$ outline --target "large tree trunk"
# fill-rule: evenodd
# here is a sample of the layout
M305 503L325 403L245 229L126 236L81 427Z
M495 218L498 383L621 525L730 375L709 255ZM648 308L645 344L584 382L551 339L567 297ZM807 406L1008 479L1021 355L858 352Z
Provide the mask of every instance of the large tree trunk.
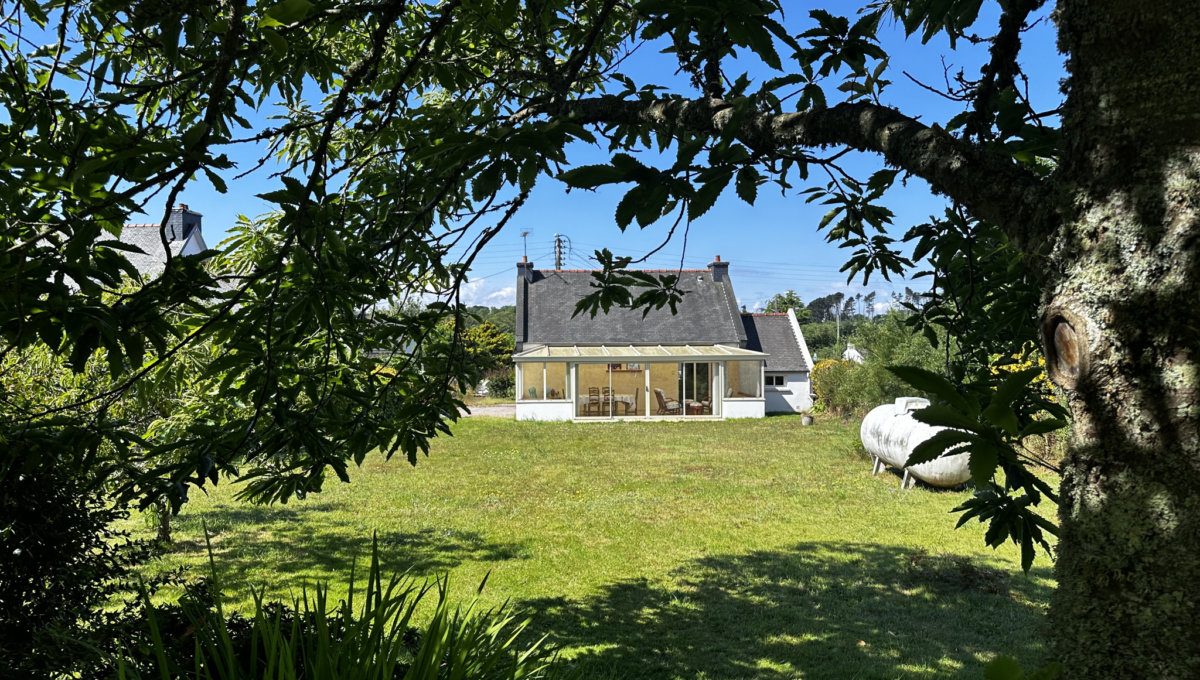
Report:
M1075 420L1074 441L1064 465L1057 589L1050 612L1058 655L1071 678L1200 678L1200 296L1200 24L1194 2L1179 0L1151 3L1122 0L1060 0L1057 21L1070 75L1064 120L1065 148L1059 174L1060 225L1048 263L1051 277L1042 329L1052 378L1066 389Z

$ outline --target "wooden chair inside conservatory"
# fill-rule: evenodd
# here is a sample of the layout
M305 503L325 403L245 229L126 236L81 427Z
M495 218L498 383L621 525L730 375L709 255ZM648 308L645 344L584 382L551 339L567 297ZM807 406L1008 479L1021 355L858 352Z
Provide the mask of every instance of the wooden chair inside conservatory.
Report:
M587 400L584 406L584 415L603 415L600 389L597 387L588 387L588 393Z
M658 406L657 415L679 415L682 411L680 403L673 399L667 399L663 391L659 388L654 388L655 395Z

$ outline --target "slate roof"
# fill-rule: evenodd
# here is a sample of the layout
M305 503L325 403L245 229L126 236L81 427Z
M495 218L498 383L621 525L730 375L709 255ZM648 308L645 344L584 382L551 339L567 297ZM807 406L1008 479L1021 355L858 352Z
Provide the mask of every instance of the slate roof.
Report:
M765 370L771 372L802 372L810 370L789 316L784 314L741 314L747 337L747 348L766 353L770 356L766 361Z
M745 343L745 330L740 320L736 299L728 274L728 263L717 261L706 270L683 270L680 274L680 288L686 292L673 315L669 307L651 311L643 318L643 310L613 309L606 314L572 316L577 302L591 292L592 272L585 270L534 270L529 262L518 264L516 319L517 352L532 344L564 344L587 345L727 344L741 348Z
M143 276L154 277L161 273L167 260L160 233L160 225L156 223L149 224L125 224L117 238L120 242L138 247L142 253L130 252L122 253ZM184 204L179 204L170 211L166 225L166 233L172 257L179 256L190 241L198 241L195 245L204 248L201 230L202 214L192 211Z
M132 252L122 253L141 274L154 277L161 272L165 266L166 259L158 224L125 224L118 239L123 243L132 245L143 251L142 253ZM186 243L185 239L169 241L172 256L178 256Z

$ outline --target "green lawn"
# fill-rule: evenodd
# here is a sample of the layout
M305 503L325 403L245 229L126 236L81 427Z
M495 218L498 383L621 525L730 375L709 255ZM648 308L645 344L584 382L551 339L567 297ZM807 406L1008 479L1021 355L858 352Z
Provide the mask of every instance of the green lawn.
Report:
M811 678L982 677L981 665L997 653L1012 654L1028 666L1041 660L1043 615L1053 583L1043 559L1028 577L1020 573L1016 549L988 550L977 524L955 531L949 510L967 497L965 492L902 490L894 473L871 477L869 461L857 443L858 423L827 420L802 428L798 416L727 422L594 424L522 423L490 418L465 418L415 468L402 461L369 460L348 485L335 482L317 497L263 509L233 502L228 484L194 498L176 522L177 550L164 558L163 567L204 564L201 519L207 524L225 589L244 605L250 584L287 597L315 579L343 579L355 557L364 558L376 532L385 568L423 575L450 573L454 591L466 599L490 570L483 598L490 605L509 599L532 618L532 632L547 635L591 678Z

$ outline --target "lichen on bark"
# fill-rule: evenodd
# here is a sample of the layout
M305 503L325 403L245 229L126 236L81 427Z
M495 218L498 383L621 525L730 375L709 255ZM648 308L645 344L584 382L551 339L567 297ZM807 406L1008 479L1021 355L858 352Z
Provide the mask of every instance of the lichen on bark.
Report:
M1193 628L1200 617L1200 447L1197 437L1197 337L1200 332L1200 156L1197 112L1200 108L1200 27L1193 4L1061 1L1057 15L1061 47L1070 55L1064 123L1065 150L1057 181L1072 201L1062 205L1046 294L1085 320L1091 330L1087 371L1065 384L1076 422L1075 438L1063 469L1058 585L1051 611L1057 651L1071 678L1200 678L1200 637Z

